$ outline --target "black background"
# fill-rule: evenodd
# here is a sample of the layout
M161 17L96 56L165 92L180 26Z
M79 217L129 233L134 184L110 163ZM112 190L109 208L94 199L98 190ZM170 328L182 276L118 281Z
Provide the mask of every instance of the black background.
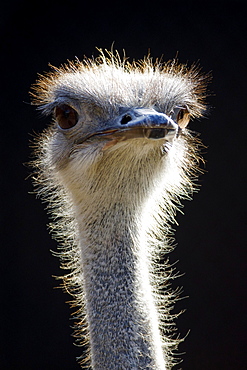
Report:
M178 320L179 331L183 337L191 330L185 341L180 347L180 352L184 352L182 366L183 370L247 369L246 340L246 243L245 239L246 211L246 150L246 1L234 1L211 3L205 2L117 2L113 4L101 2L52 2L8 1L1 10L1 150L1 191L2 199L1 212L3 231L1 250L1 319L0 368L5 369L80 369L74 358L80 354L80 348L73 346L69 305L64 302L70 299L59 289L52 289L58 285L52 275L60 275L58 258L52 257L49 249L56 250L56 244L50 237L46 229L48 218L41 202L28 192L32 191L31 179L26 179L30 171L22 164L30 159L29 143L33 132L41 132L49 121L41 117L30 104L29 89L39 73L49 70L48 63L59 65L68 59L99 54L94 47L111 48L112 41L121 54L123 48L130 58L140 59L150 50L153 57L159 57L163 54L165 60L175 57L177 52L181 63L199 61L205 72L212 71L213 81L209 87L213 93L208 100L212 108L209 118L193 123L191 128L201 133L201 137L207 148L204 152L207 172L200 179L201 189L192 202L185 202L185 216L178 215L179 226L176 232L178 246L171 256L173 262L178 260L177 269L186 274L174 282L174 286L181 284L184 288L184 296L190 296L177 304L177 311L186 307L186 311Z

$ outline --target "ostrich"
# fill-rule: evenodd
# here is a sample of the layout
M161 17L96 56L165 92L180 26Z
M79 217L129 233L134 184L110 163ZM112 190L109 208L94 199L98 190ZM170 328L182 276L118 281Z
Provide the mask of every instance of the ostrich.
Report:
M173 243L171 226L181 198L188 198L194 189L193 181L198 171L198 148L201 144L186 128L190 118L201 117L205 109L205 76L201 75L196 66L181 65L175 60L166 63L156 62L149 56L138 62L131 62L115 53L100 50L100 57L65 64L40 77L32 91L33 103L46 114L53 113L53 123L37 140L34 164L35 170L34 177L38 194L47 201L53 220L51 228L54 237L59 243L58 252L61 262L61 268L67 270L62 279L62 286L73 298L71 304L75 309L75 335L80 345L88 344L88 352L78 360L82 367L88 367L96 370L171 369L176 362L174 354L180 340L175 333L173 306L178 294L170 288L169 282L174 273L165 255L172 249Z

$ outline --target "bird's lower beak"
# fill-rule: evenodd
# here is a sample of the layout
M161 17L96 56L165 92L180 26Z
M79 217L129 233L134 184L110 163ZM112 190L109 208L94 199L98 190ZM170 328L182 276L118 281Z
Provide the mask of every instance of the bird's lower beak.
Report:
M83 141L91 140L93 138L113 140L117 142L127 140L139 138L154 140L173 141L174 137L177 135L179 127L171 118L164 114L156 112L157 111L141 108L143 109L135 109L136 116L131 117L129 114L124 116L115 124L103 130L97 131L86 137ZM123 117L128 117L128 121Z

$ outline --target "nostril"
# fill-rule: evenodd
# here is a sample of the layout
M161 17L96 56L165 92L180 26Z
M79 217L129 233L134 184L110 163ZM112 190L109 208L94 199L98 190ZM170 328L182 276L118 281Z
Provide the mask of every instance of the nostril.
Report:
M121 124L124 125L128 123L128 122L132 120L132 117L128 114L127 114L123 116L121 120Z

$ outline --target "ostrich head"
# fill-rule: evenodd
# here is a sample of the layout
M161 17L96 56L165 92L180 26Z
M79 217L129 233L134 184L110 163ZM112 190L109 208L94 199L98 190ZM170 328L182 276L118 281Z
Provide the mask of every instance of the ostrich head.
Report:
M102 52L98 59L69 63L40 78L35 86L33 94L35 104L39 105L43 112L54 116L53 123L39 139L35 165L37 170L36 182L41 185L40 192L49 202L54 217L53 232L61 246L60 256L63 268L71 270L63 279L65 289L75 297L74 305L79 307L77 314L79 340L89 338L92 368L97 369L169 369L172 363L171 353L177 342L168 334L172 325L169 313L174 296L168 289L165 293L158 287L167 282L169 272L168 264L158 265L159 256L169 251L169 225L173 220L177 201L192 191L191 177L195 174L198 142L192 137L186 128L190 118L200 118L204 112L205 79L194 66L190 69L174 61L163 64L157 62L153 64L149 57L142 61L130 63L109 52L107 57Z

